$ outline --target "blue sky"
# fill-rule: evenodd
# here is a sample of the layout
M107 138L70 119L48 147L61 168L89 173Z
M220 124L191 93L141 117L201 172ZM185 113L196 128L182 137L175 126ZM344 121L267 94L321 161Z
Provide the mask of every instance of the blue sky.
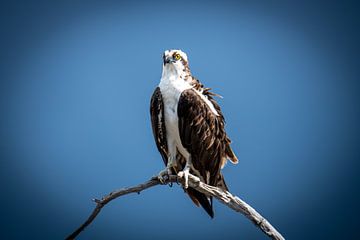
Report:
M357 176L359 135L358 76L357 62L358 35L354 28L359 21L353 6L342 4L271 4L266 1L257 3L211 2L108 2L74 3L65 1L60 3L14 2L3 5L2 24L4 32L1 42L1 115L0 128L1 172L3 195L1 202L5 207L1 219L1 231L6 239L62 239L85 219L94 206L90 200L118 188L140 183L157 173L164 167L153 141L149 112L149 100L160 79L163 51L172 47L187 52L192 73L205 85L224 97L218 100L227 120L226 128L240 161L238 165L228 164L223 171L230 190L253 206L289 239L343 238L352 237L355 221L345 222L354 212L358 196ZM264 235L244 217L215 202L215 219L211 220L202 209L196 208L178 186L171 188L162 186L150 189L138 195L127 196L110 203L79 239L150 239L170 236L174 239L180 239L187 235L189 239L216 239L223 237L250 239L264 239ZM339 210L333 209L334 205L345 204L345 209Z

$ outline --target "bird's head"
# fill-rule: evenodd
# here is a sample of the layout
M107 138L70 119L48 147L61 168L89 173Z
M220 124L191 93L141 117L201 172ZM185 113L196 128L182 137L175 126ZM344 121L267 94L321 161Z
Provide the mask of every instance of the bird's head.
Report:
M167 71L174 72L175 72L180 75L181 75L186 72L189 72L188 59L186 53L180 50L166 50L163 55L163 69Z

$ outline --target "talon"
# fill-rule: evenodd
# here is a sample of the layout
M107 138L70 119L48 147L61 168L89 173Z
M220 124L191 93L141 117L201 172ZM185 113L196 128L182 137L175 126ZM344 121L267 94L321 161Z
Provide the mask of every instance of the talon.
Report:
M158 177L157 175L158 180L162 183L160 184L165 184L169 179L171 177L169 177L171 174L171 169L168 167L166 167L166 168L159 172Z
M188 179L189 175L190 167L188 167L186 166L182 172L181 170L178 174L178 177L183 178L184 176L184 189L187 189L188 187Z
M167 173L167 171L162 170L158 175L157 177L161 184L165 184L165 177Z

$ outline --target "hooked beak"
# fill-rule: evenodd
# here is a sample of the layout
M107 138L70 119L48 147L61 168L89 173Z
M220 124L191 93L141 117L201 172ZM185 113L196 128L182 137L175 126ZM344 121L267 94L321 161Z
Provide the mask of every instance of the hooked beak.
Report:
M165 65L169 63L173 63L176 61L172 58L174 57L166 57L164 54L163 59L164 65Z

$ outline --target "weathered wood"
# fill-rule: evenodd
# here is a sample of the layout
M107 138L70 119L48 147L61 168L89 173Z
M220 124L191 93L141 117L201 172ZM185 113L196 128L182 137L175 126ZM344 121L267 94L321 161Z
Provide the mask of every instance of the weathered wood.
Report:
M229 192L225 192L219 188L211 186L201 182L199 178L193 175L189 174L189 186L209 196L212 196L230 208L241 213L254 223L258 227L269 237L276 240L283 240L284 238L272 225L253 208L238 197L233 195ZM157 185L170 184L177 182L184 184L184 179L181 171L178 176L172 175L163 183L160 182L157 176L153 177L149 180L141 184L132 187L124 188L114 191L105 196L101 199L92 199L96 204L94 209L86 221L65 239L71 240L76 238L96 217L104 206L111 201L121 196L131 193L139 193L144 190Z
M209 196L212 196L217 199L222 203L234 210L243 214L265 233L268 236L273 239L279 240L283 240L284 238L272 225L253 208L248 204L242 200L238 197L233 195L229 192L224 192L222 189L208 185L200 181L198 177L189 174L189 186ZM182 172L180 172L178 181L183 184L183 179Z

